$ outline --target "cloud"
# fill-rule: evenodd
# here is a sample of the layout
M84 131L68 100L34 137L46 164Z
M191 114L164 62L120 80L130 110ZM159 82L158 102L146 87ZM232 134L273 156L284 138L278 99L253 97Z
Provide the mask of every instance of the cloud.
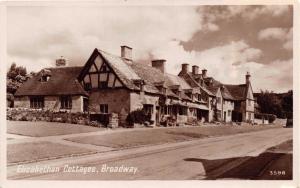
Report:
M202 31L203 33L221 31L217 21L230 16L244 16L257 7L261 15L267 12L273 16L278 16L284 13L285 9L279 10L266 9L262 6L223 6L219 12L208 8L199 8L191 6L185 7L107 7L74 7L70 8L50 7L8 7L8 65L13 62L25 66L31 71L37 71L45 67L53 66L56 58L63 56L68 60L69 65L84 65L95 47L116 55L120 55L120 46L125 44L133 47L133 56L136 61L150 62L152 58L163 58L167 60L166 65L167 72L177 75L183 62L197 65L208 70L208 74L225 83L232 84L245 83L244 76L247 71L251 72L255 90L262 88L271 88L275 91L290 87L290 82L283 86L275 82L282 83L283 81L276 78L278 72L285 71L287 76L292 69L290 61L286 62L289 66L285 67L279 62L270 63L266 65L257 62L264 55L263 51L250 45L247 41L239 38L230 42L223 42L216 46L200 51L188 51L183 48L182 41L191 41L195 33ZM286 38L283 42L283 47L287 49L291 48L292 36L292 28L286 34ZM289 80L282 75L284 80Z
M251 85L255 86L256 90L261 90L259 89L280 92L285 92L293 88L293 63L292 59L287 59L289 60L276 60L267 65L263 65L258 69L254 72L255 76L252 80L253 84Z
M182 63L189 63L190 65L198 65L202 69L204 68L208 70L208 76L211 76L220 81L226 84L241 84L245 83L245 76L246 72L250 72L251 74L252 85L255 92L259 92L261 88L263 90L267 89L279 92L284 92L292 88L293 82L292 77L293 66L292 59L286 60L276 60L267 64L263 64L256 62L263 54L262 50L251 47L245 41L241 40L239 41L231 42L224 45L215 47L198 52L196 51L185 51L182 46L178 45L178 41L173 41L167 44L165 48L162 50L153 51L154 57L162 57L167 59L166 65L168 72L176 74L180 71Z
M53 7L47 8L35 7L8 7L8 49L9 61L20 61L19 64L30 64L23 62L22 58L26 61L32 61L32 65L31 69L37 70L44 65L37 61L40 59L48 59L48 65L53 65L56 58L62 55L69 59L71 65L78 64L83 65L94 48L99 48L115 54L120 54L120 46L125 44L131 46L134 50L134 54L135 59L147 59L153 50L162 49L167 44L175 39L181 41L187 41L192 37L194 33L200 30L218 30L217 26L206 23L205 28L201 15L196 11L196 7L175 7L121 7L73 8L65 8Z
M249 20L253 20L260 17L267 15L269 15L273 17L279 17L283 15L287 12L288 12L291 6L287 5L252 5L248 6L242 5L230 5L228 6L204 6L200 8L199 7L199 12L204 12L208 15L206 15L206 19L211 21L215 21L219 19L227 20L231 20L234 17L238 16L243 18L244 19Z
M199 52L195 53L195 57L194 62L203 68L207 69L210 75L221 81L225 83L230 83L235 84L244 83L244 76L247 71L254 72L256 68L260 66L260 64L254 62L263 54L261 50L250 47L244 40L239 41L231 42L222 46L219 46Z
M292 50L293 44L293 31L292 29L294 28L286 28L275 27L271 28L267 28L260 31L259 31L258 35L258 39L261 40L279 40L283 42L283 48L284 48L288 50Z
M285 38L287 34L288 30L284 28L266 28L268 29L264 29L259 32L258 35L259 40L265 40L276 39L281 40Z

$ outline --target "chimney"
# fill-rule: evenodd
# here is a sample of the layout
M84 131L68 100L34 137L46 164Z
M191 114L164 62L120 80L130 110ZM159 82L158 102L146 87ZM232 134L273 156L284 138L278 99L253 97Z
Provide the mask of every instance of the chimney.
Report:
M245 76L246 80L246 84L249 84L250 82L250 78L251 76L249 72L247 72Z
M195 75L199 74L199 66L195 65L193 65L192 68L192 74Z
M155 69L159 69L163 74L165 71L165 64L166 60L162 59L157 59L159 60L152 60L152 67L157 68Z
M188 71L189 67L189 64L185 63L183 64L182 65L182 70L180 70L184 73L188 73L189 69Z
M63 57L62 55L61 58L57 59L56 60L56 66L58 67L62 66L66 66L66 61Z
M127 60L132 60L132 48L127 46L121 46L121 57Z
M202 77L205 78L207 77L207 71L208 70L204 69L202 71Z

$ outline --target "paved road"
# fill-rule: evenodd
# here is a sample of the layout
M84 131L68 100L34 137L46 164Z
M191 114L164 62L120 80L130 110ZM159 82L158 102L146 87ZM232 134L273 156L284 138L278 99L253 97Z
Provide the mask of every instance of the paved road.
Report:
M43 166L50 165L53 167L60 167L60 172L39 174L37 173L16 173L17 166L8 166L8 179L44 179L67 180L133 180L137 179L142 180L176 180L199 179L259 179L259 177L265 177L266 170L270 168L270 163L275 161L280 161L287 155L283 153L266 153L265 150L271 147L292 139L292 129L280 128L260 131L220 137L209 138L185 142L138 148L121 151L114 151L103 153L94 154L89 156L85 156L48 161L25 165L25 167L35 167L35 165ZM67 163L69 166L96 167L96 172L83 174L82 172L64 172L63 168ZM117 170L131 169L125 167L132 167L132 172L112 172L118 168L107 169L103 167L121 167ZM133 172L137 167L137 172ZM288 170L288 167L282 166Z

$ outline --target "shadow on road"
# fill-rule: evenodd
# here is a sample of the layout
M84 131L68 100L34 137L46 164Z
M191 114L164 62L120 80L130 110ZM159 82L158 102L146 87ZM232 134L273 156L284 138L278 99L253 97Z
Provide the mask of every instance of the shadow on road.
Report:
M196 158L185 158L184 161L201 162L205 170L205 179L209 180L218 179L239 179L262 180L291 180L292 178L293 165L292 164L292 153L288 152L274 152L271 148L262 153L258 156L254 157L247 156L243 157L229 158L223 159L211 160ZM203 174L199 175L199 178L204 176ZM198 179L198 177L194 178Z

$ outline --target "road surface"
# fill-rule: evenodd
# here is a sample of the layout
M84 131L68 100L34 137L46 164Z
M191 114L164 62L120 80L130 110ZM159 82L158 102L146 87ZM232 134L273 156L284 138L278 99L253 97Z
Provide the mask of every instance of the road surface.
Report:
M291 175L292 164L285 160L291 161L292 153L268 152L264 152L269 148L292 139L292 129L286 128L275 128L256 132L252 132L220 137L214 137L184 142L130 149L118 151L113 151L85 156L52 160L29 164L24 164L22 167L17 165L13 166L8 166L8 179L70 180L182 180L207 179L289 179ZM59 171L38 173L26 173L21 169L32 169L38 167L49 167L59 169ZM88 169L93 171L84 173L82 169ZM275 167L279 169L272 169L274 163Z

